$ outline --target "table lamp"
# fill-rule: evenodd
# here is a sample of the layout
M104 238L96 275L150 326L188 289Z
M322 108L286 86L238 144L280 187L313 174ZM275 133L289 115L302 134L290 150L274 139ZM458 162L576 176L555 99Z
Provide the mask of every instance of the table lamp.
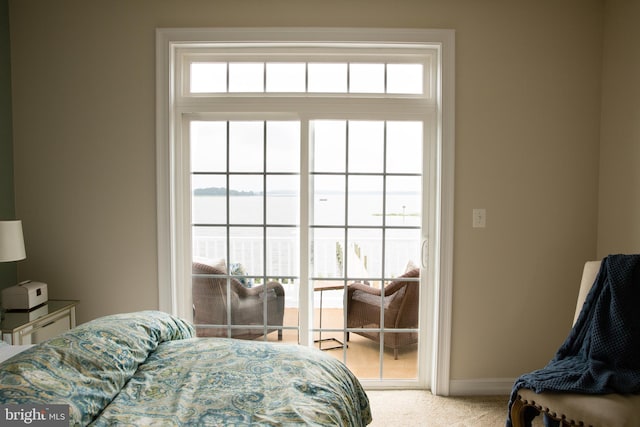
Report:
M14 220L12 221L0 221L0 262L9 262L18 261L26 258L22 227L22 222L19 220ZM0 320L4 320L4 309L0 309Z
M0 262L9 262L22 260L26 258L22 227L22 223L19 219L12 221L0 221Z

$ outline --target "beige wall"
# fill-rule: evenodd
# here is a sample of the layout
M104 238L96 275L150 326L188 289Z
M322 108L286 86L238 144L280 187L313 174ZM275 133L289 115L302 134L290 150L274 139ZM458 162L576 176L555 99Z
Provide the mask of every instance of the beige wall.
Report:
M637 22L640 18L640 1L609 0L606 7L605 22L602 112L600 157L598 252L600 257L615 253L640 253L640 166L640 27Z
M16 213L24 222L29 258L19 266L19 276L49 282L51 298L79 298L78 320L82 322L108 313L157 308L157 290L154 120L155 98L154 30L158 27L257 26L311 26L445 28L456 29L456 163L453 333L451 379L508 378L544 365L567 334L583 262L596 256L598 161L603 6L600 0L485 0L243 0L95 0L10 0L15 157ZM487 208L487 229L471 229L471 209Z

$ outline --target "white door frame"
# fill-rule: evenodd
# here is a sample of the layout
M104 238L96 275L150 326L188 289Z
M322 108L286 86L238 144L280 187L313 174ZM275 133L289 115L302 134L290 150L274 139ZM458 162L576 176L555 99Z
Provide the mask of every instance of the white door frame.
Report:
M323 28L219 28L213 29L196 28L192 29L156 29L156 142L157 198L159 310L177 314L175 283L185 275L176 262L176 255L183 250L175 246L174 209L175 184L172 180L172 160L175 154L171 141L175 138L176 126L175 119L169 109L177 89L173 85L173 69L176 47L209 40L218 42L285 41L297 42L312 41L336 42L409 43L434 45L439 47L437 88L438 110L438 130L436 147L437 151L433 165L436 169L435 235L429 237L424 256L429 257L428 264L434 266L433 287L429 300L433 304L431 332L427 334L431 351L430 388L435 395L448 395L450 388L450 364L452 297L455 136L455 32L450 30L374 29Z

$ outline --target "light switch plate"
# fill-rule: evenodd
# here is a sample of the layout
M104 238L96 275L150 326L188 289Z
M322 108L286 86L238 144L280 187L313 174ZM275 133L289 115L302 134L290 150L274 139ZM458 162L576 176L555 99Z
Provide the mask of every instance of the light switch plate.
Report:
M482 208L475 208L472 213L473 217L472 224L473 228L485 228L486 226L486 209Z

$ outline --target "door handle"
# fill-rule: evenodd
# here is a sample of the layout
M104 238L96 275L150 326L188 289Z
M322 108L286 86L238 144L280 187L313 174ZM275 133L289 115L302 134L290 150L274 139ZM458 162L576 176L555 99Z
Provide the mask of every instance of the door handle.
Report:
M422 240L421 253L421 260L422 268L426 269L428 266L428 239L426 238Z

